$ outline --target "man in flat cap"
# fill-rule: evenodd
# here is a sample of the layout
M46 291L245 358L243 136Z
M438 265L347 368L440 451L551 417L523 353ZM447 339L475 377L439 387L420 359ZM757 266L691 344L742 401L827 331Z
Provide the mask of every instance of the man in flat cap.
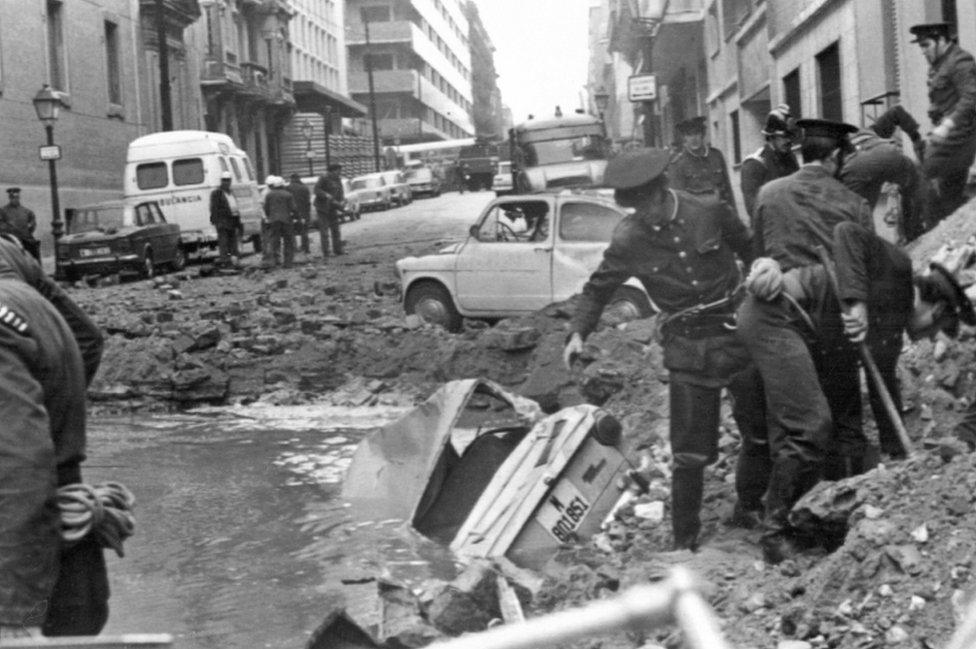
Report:
M754 216L756 198L761 187L769 181L791 174L799 169L799 164L792 150L793 143L796 138L796 126L788 105L781 104L768 113L764 128L760 131L765 138L765 145L743 161L740 174L740 183L746 210L751 222Z
M338 163L332 163L327 168L327 173L319 177L313 189L318 229L320 236L320 243L323 260L327 259L329 255L329 243L331 234L332 255L344 255L344 245L341 238L340 218L345 199L341 173L342 165Z
M239 255L238 246L238 234L241 222L238 204L232 189L232 174L228 171L223 171L220 177L220 185L212 191L209 198L210 222L214 225L217 232L218 246L218 265L225 265L236 264Z
M615 189L615 199L619 205L636 209L618 223L602 261L583 288L564 351L564 361L568 367L583 351L583 341L595 328L603 308L628 278L637 277L662 313L659 320L664 362L670 373L670 440L674 465L671 509L675 549L698 548L704 467L717 459L721 387L739 385L738 375L748 366L746 355L734 336L736 292L741 277L735 260L750 261L750 232L725 203L710 195L695 195L670 189L664 172L670 156L665 149L645 149L621 154L608 162L603 182ZM741 429L752 425L745 409L755 391L735 390L735 415Z
M8 203L0 208L0 232L12 234L20 240L26 250L39 261L40 257L40 243L34 236L36 225L36 217L33 211L23 206L20 201L21 188L17 187L7 188Z
M705 117L698 116L678 123L676 127L681 136L681 150L674 155L667 172L672 188L695 194L711 194L726 202L735 211L735 201L727 166L723 155L719 150L705 143L706 130Z
M918 24L909 28L930 66L928 78L929 115L934 127L929 135L923 162L923 172L931 186L930 228L966 202L964 192L969 169L976 157L976 62L973 55L957 46L952 36L952 26L947 23Z
M761 475L771 454L773 459L765 502L763 543L766 559L776 563L792 552L787 516L792 505L820 479L828 446L836 451L838 463L865 449L858 447L862 440L858 359L857 352L840 330L828 332L814 339L802 314L785 298L767 301L749 294L739 308L739 334L761 374L768 413L769 446L762 440L746 443L739 469L748 475ZM755 217L756 256L772 258L754 267L751 276L766 272L773 263L782 271L819 264L818 246L833 248L834 227L841 222L855 222L873 232L872 212L866 201L836 179L849 145L846 136L858 130L852 125L824 120L798 120L797 124L802 130L801 156L804 163L796 173L768 182L759 192ZM837 315L840 306L829 305ZM841 466L835 473L846 472Z

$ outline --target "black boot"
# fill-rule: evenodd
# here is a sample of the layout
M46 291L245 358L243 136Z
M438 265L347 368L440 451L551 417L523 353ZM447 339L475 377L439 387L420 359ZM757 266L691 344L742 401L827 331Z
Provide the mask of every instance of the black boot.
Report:
M686 549L694 551L698 549L701 525L699 515L701 506L703 490L703 467L675 467L672 481L672 519L675 550Z
M788 521L788 516L795 502L819 480L819 466L807 464L795 459L775 460L770 477L768 490L766 496L766 506L763 521L763 533L760 541L765 561L776 564L797 554L800 546Z

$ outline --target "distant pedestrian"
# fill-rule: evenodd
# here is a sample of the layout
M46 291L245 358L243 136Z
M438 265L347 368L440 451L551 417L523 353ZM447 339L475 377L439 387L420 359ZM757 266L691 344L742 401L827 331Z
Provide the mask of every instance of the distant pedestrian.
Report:
M238 246L238 235L241 224L238 204L231 187L232 177L230 172L222 172L220 186L212 191L210 195L210 221L215 227L217 232L218 252L218 265L236 264L239 255Z
M269 176L266 183L269 188L264 200L265 227L268 237L268 241L264 251L262 266L266 268L271 268L281 264L285 268L291 268L293 264L295 248L294 223L297 212L294 199L291 193L285 186L283 178L276 176Z
M792 148L796 135L795 121L788 105L781 104L768 113L764 127L761 132L766 141L763 147L745 159L741 165L740 184L746 211L751 223L754 217L756 200L761 187L770 181L796 172L800 167Z
M297 216L295 221L296 237L296 246L302 253L309 254L309 239L308 235L311 207L311 193L309 189L301 180L299 174L293 173L290 177L290 182L287 188L294 198Z
M322 255L326 259L329 255L329 240L331 234L332 244L332 253L337 256L344 254L344 246L341 239L340 224L340 214L345 200L341 174L342 165L338 163L329 164L326 174L319 177L314 188L314 198Z
M672 188L698 195L709 194L727 203L734 213L736 204L725 159L719 150L708 145L705 140L706 130L705 117L698 116L680 122L677 127L682 139L682 148L673 158L667 172L670 184Z
M17 187L7 188L8 203L0 208L0 232L10 233L17 237L22 243L27 251L40 261L40 243L34 236L36 225L36 217L33 211L23 206L20 201L21 188Z
M930 228L966 202L964 193L970 167L976 157L976 62L973 55L959 47L952 36L950 23L915 24L909 31L914 36L930 66L928 78L929 116L934 126L928 137L923 162L923 172L931 187L931 208L929 214Z

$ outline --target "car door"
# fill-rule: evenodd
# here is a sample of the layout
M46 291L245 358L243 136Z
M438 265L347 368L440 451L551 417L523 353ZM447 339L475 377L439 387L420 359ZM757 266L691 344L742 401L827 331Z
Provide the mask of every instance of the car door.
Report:
M568 298L579 291L602 260L603 253L608 246L614 229L625 213L620 209L602 201L571 198L562 200L559 209L556 231L556 241L552 267L553 287L553 301L560 301Z
M160 250L165 250L165 259L170 261L175 259L179 240L179 225L168 223L158 204L149 202L148 207L151 215L160 232L159 242Z
M135 234L139 241L139 250L143 250L147 244L152 250L154 263L164 263L169 261L168 253L164 240L164 233L162 229L162 225L157 223L150 203L140 203L135 208L135 223L138 227Z
M552 301L551 272L554 234L546 225L551 218L554 205L550 197L493 202L478 221L476 236L471 236L458 254L456 262L456 295L459 305L467 312L501 316L538 310Z

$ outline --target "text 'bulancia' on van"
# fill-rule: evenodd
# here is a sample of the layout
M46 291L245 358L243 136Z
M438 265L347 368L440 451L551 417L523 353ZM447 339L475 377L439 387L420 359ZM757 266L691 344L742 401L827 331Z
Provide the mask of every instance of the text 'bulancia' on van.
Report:
M241 218L241 239L251 241L256 252L260 250L262 211L257 180L248 156L225 134L203 131L183 130L149 134L133 140L128 147L124 183L124 194L127 202L157 201L164 211L168 222L180 224L183 246L188 253L207 248L216 249L217 231L210 221L209 194L220 185L221 173L232 173L232 189Z

